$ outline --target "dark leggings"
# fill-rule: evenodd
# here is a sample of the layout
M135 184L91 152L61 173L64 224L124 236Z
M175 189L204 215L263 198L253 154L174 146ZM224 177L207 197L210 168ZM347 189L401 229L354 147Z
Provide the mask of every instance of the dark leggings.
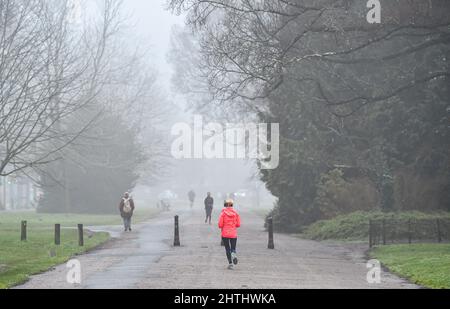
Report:
M230 238L223 238L223 241L226 251L227 258L230 264L232 264L232 253L236 253L237 238L232 239Z
M211 222L212 218L212 209L207 208L206 211L206 221L210 220L208 221Z

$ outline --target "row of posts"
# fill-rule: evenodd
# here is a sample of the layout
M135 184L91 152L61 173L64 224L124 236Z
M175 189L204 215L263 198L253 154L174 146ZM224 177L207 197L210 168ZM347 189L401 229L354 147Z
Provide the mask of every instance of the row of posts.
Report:
M268 221L268 235L269 233L268 249L275 249L274 240L273 218L269 218ZM180 238L179 219L178 214L175 218L174 242L174 246L177 247L181 246ZM54 241L55 245L61 245L61 224L55 224L55 228L54 233L55 236ZM78 224L78 236L79 246L84 246L84 231L83 224ZM27 241L27 221L21 221L21 241ZM223 241L222 244L223 246Z
M59 246L61 243L61 225L59 224L55 224L54 235L54 241L55 245ZM78 242L79 246L84 246L84 229L83 224L78 224ZM21 241L26 241L27 239L27 221L22 221L21 224Z
M369 245L371 249L375 244L375 236L376 234L375 229L375 225L373 220L369 220ZM383 246L387 244L386 231L386 221L384 218L381 223L381 234ZM438 243L442 243L442 234L440 220L436 218L436 235ZM407 224L407 228L408 242L410 245L412 242L412 224L411 219L409 219Z
M275 250L274 239L273 218L268 218L268 232L269 236L268 245L268 249ZM174 245L176 247L181 246L180 238L179 219L178 214L175 218ZM375 244L375 226L373 220L369 220L369 245L371 249ZM55 224L55 237L54 242L56 246L61 244L61 224ZM83 224L78 224L78 238L79 246L84 246L84 231ZM27 241L27 221L21 221L21 241ZM387 242L386 235L386 221L384 218L382 221L381 235L382 233L382 242L385 246ZM438 218L436 221L437 239L440 244L442 241L442 236L440 222ZM408 220L408 243L411 244L412 242L412 225L411 220ZM221 244L223 247L223 240Z
M271 250L275 249L274 240L274 239L273 218L269 218L267 224L268 222L268 232L269 236L268 245L268 249L272 249ZM180 238L179 219L179 215L175 216L175 220L174 239L174 246L176 247L180 247L181 245ZM222 240L220 245L224 246L223 240Z

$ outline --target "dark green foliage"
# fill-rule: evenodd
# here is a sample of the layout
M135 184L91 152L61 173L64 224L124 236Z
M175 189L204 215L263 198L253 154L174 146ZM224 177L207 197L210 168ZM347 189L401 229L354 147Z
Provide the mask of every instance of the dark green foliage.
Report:
M408 236L408 221L411 220L413 241L421 240L436 241L436 219L441 219L443 223L443 232L448 237L450 229L450 214L445 212L431 213L426 213L414 211L412 212L368 212L358 211L353 213L345 215L340 215L332 219L326 220L321 220L303 229L303 236L315 240L360 240L367 241L369 234L369 221L374 220L379 228L382 218L386 220L387 237L389 242L393 238L397 241L406 240Z
M187 11L188 22L199 36L201 59L200 70L207 79L208 91L214 92L211 99L228 113L238 105L243 110L257 113L263 123L280 123L280 166L276 171L261 170L261 176L267 187L279 201L272 214L277 230L296 231L312 222L359 209L376 211L419 210L429 211L449 208L450 202L450 141L449 112L450 84L449 80L450 28L449 2L437 0L423 1L383 1L382 24L368 24L366 2L325 0L321 1L298 0L290 1L229 1L171 0L170 5L173 10ZM213 10L219 18L210 18Z
M394 210L394 184L392 176L385 175L382 180L381 191L381 206L384 212L385 211L390 211Z
M450 202L448 190L450 182L450 131L448 123L449 82L448 77L428 81L391 95L401 80L411 80L423 78L427 73L448 66L448 44L408 53L394 59L352 63L355 58L371 58L375 50L362 49L351 56L342 56L345 62L303 61L286 69L283 83L269 95L269 112L261 118L265 121L279 122L281 127L280 168L276 171L262 171L262 178L271 192L280 199L273 215L279 229L294 231L318 219L324 219L356 209L348 205L355 202L354 195L359 193L359 209L391 211L412 209L425 211L448 209ZM326 32L309 34L309 48L313 50L343 50L348 45L360 44L364 37L356 37L352 31L336 33L336 42L330 41ZM417 36L400 36L396 39L381 41L377 44L376 57L380 59L397 51L406 44L420 44L429 37L420 30L411 29ZM355 96L354 91L364 97L387 96L379 100L356 101L348 104L331 104L350 99ZM326 180L338 168L344 175ZM306 52L300 47L296 51L300 56ZM364 35L377 36L369 31Z

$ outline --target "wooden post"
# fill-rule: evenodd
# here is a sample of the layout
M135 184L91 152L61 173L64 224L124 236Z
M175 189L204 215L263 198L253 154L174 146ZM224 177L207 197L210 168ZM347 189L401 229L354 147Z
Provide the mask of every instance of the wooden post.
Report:
M275 249L274 243L273 226L273 218L268 218L268 228L269 236L268 249L272 249L271 250Z
M409 219L408 222L408 243L411 244L412 242L412 232L411 219Z
M78 234L79 242L79 246L84 246L84 235L83 224L78 224Z
M382 221L382 233L383 245L386 245L386 221L384 218Z
M373 246L373 224L372 220L369 220L369 247L372 248Z
M60 233L61 225L59 224L55 224L55 245L59 246L60 244Z
M179 229L179 215L175 216L175 221L174 242L174 246L177 247L181 246L180 242Z
M21 224L21 241L26 241L27 239L27 221L22 221Z
M442 242L442 238L440 224L440 220L438 219L436 219L437 233L438 238L438 242L440 243Z

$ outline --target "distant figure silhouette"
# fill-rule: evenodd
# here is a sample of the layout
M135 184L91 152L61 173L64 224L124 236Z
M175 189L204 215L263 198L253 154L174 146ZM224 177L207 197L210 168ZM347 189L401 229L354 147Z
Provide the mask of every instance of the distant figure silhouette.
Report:
M125 232L129 231L131 232L132 231L131 226L131 220L135 209L135 205L133 200L129 193L127 192L126 192L120 203L119 208L121 216L123 219L124 226Z
M193 208L196 196L196 194L194 190L192 190L188 192L188 197L190 202L190 206L191 210Z
M212 197L210 192L208 192L205 201L204 200L206 216L205 223L207 223L211 224L212 218L212 213L214 205L214 200Z

